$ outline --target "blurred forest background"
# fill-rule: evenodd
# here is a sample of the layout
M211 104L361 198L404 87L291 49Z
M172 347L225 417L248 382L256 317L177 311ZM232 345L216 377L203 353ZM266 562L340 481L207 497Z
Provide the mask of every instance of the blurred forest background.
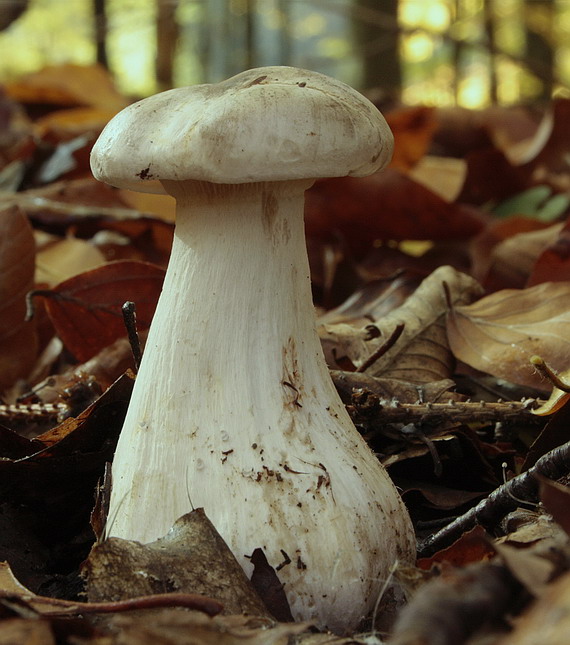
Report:
M552 98L567 96L570 83L570 0L0 0L0 83L49 65L102 63L110 69L119 89L130 97L144 96L172 86L219 81L248 67L281 64L311 68L334 76L362 90L377 88L388 97L408 104L453 105L476 108L494 104L544 103Z

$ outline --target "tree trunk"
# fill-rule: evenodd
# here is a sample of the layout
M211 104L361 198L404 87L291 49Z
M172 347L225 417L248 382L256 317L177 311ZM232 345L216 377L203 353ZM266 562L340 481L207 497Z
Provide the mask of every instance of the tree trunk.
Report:
M400 95L402 79L398 44L398 0L353 0L352 13L356 48L361 57L362 65L362 71L361 84L363 88L381 87L386 93L394 98Z
M528 67L541 83L542 87L540 94L534 98L547 102L551 99L554 82L554 50L553 46L554 36L554 21L555 5L554 0L534 0L525 4L525 16L526 48L525 59Z
M169 89L173 87L173 72L174 56L178 39L178 25L176 19L177 2L174 0L157 0L157 19L156 26L157 42L156 73L157 83L160 90Z
M94 0L93 5L94 30L95 34L96 50L96 59L98 63L107 68L108 66L108 59L106 46L107 28L106 0Z

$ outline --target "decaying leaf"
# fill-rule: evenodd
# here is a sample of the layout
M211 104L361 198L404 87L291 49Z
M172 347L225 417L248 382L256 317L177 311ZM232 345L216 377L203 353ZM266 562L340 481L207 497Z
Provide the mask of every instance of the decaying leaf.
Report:
M529 230L513 234L497 244L488 255L489 272L485 279L487 285L506 284L513 288L522 288L526 286L536 262L547 246L556 240L563 225L555 224L544 228L538 224L529 223Z
M91 602L126 599L155 593L176 592L195 593L216 599L223 604L225 614L246 614L265 617L269 615L262 601L257 595L239 564L202 509L195 509L178 520L166 536L146 545L135 542L112 537L94 547L85 565L84 572L86 576L88 597Z
M540 254L536 260L526 286L531 286L548 281L565 281L570 280L570 218L564 224L554 225L552 229L554 233L546 242L540 250Z
M548 586L543 594L523 616L516 620L513 632L496 642L496 645L567 645L570 631L570 573L565 573L556 581Z
M101 65L84 66L71 64L66 65L46 67L38 72L32 73L6 85L6 91L9 96L22 103L46 103L64 107L73 106L90 106L117 111L121 109L127 105L127 100L116 90L108 73Z
M329 366L335 368L340 360L346 357L359 369L373 357L377 357L365 371L370 375L404 380L413 383L423 383L448 378L451 372L453 360L448 347L445 329L445 317L449 307L448 301L455 304L472 302L473 298L481 294L481 288L476 281L450 267L440 267L424 280L404 304L374 324L376 331L372 334L369 325L357 327L345 324L321 325L319 332Z
M341 235L356 255L369 248L375 240L405 240L409 239L436 240L467 239L478 233L483 227L482 215L475 208L447 201L408 176L393 169L388 169L366 177L341 177L317 181L306 193L305 218L308 236L319 237L334 231Z
M4 601L20 603L24 606L40 615L49 616L73 616L95 614L121 613L127 611L162 608L167 607L183 607L204 613L211 616L217 615L222 609L222 605L215 600L193 594L177 594L173 593L159 594L124 601L101 603L80 602L44 596L33 593L17 580L7 562L0 562L0 602ZM0 644L2 641L2 625L0 621Z
M157 266L147 263L131 261L119 261L106 264L87 272L75 276L63 282L50 291L39 291L34 293L45 300L46 310L60 338L78 360L85 362L126 333L121 312L122 305L127 301L134 301L137 308L137 321L141 330L149 327L162 285L164 271Z
M69 237L64 239L52 238L50 240L44 239L38 247L35 278L36 284L52 286L64 281L76 275L97 267L105 263L105 258L99 249L89 242L73 237Z
M570 363L570 282L554 283L545 283L525 289L517 290L512 289L499 291L485 297L470 305L453 306L448 315L447 326L449 342L455 356L472 367L506 380L540 389L550 389L550 385L536 372L529 360L534 355L539 355L557 370L565 369Z
M35 254L35 244L32 230L26 215L17 207L13 206L0 211L0 391L13 384L16 379L25 376L31 368L35 360L38 346L34 322L25 322L26 305L25 301L27 292L33 287Z
M570 488L544 477L539 476L540 486L540 497L545 507L550 514L560 527L570 536L570 518L568 514L568 509L570 505Z
M396 109L386 114L387 121L393 133L395 142L393 158L390 166L406 172L423 158L429 148L434 133L437 127L437 115L435 109L427 106L415 106Z
M416 166L409 173L412 178L424 186L430 189L446 201L453 202L458 196L464 183L467 170L467 166L465 160L456 158L446 157L440 157L429 155L420 160Z
M166 610L152 616L140 617L120 616L113 620L111 634L101 645L287 645L297 641L295 637L307 631L309 625L305 623L290 623L280 624L270 620L239 615L209 617L194 613ZM326 641L336 644L343 645L343 639Z
M513 601L514 592L517 585L509 571L504 567L496 564L483 562L447 571L441 576L432 580L419 589L411 601L401 612L396 623L392 637L386 642L390 645L458 645L464 643L482 627L500 619L503 613Z

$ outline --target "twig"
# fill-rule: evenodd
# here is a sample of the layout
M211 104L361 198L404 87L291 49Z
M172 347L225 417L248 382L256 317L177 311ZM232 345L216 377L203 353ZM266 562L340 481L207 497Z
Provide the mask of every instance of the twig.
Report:
M541 375L553 385L553 386L566 393L570 393L570 385L562 380L560 376L552 369L550 365L543 360L540 356L534 355L530 358L530 362Z
M460 423L488 423L492 422L513 423L522 423L536 425L541 425L545 423L545 418L532 414L531 410L539 406L540 402L534 399L525 399L521 401L497 402L458 402L453 400L443 403L401 403L396 400L388 400L378 397L365 389L353 391L352 404L357 412L361 412L377 425L382 425L390 423L423 424L436 425L443 422ZM373 416L368 413L369 409L373 409Z
M41 614L54 616L59 615L63 616L122 612L126 611L172 607L183 607L203 612L210 616L215 616L222 611L223 605L214 599L196 594L182 593L168 593L143 596L123 600L104 602L77 602L41 596L0 592L0 601L7 602L21 600L29 604Z
M142 354L139 336L138 333L136 319L136 306L134 302L130 301L126 301L122 307L123 318L127 333L136 371L138 372L142 358Z
M479 524L489 531L509 512L516 509L520 504L521 498L531 503L536 503L539 485L536 475L538 474L555 481L570 471L570 442L567 442L542 456L534 465L525 472L513 478L496 489L474 507L425 540L419 547L419 557L429 557L438 551L452 544L465 532Z

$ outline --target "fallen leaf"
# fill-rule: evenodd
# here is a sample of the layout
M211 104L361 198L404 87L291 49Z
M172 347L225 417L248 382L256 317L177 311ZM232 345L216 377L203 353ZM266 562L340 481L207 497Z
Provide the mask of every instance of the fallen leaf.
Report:
M475 204L496 203L528 188L531 184L530 175L531 171L514 165L508 160L504 152L493 147L487 147L470 152L465 158L467 165L467 173L464 185L457 200Z
M456 200L464 184L467 172L466 160L448 157L438 157L433 155L429 155L422 158L409 172L409 176L416 181L432 191L448 202L452 202Z
M532 225L532 220L527 220L529 230L515 234L498 243L492 250L488 257L488 272L483 281L486 286L494 290L498 288L521 288L528 285L529 277L532 273L538 259L549 244L555 241L562 227L561 223L545 227ZM522 226L523 218L517 218L517 222Z
M513 603L517 585L507 569L492 562L474 563L462 568L445 570L440 577L435 578L421 587L399 614L392 636L386 641L387 645L447 645L465 643L484 626L488 626L491 621L501 619L504 612L508 610Z
M570 281L570 217L564 224L554 225L552 228L553 235L546 240L536 259L527 282L526 286L531 286L548 281Z
M520 471L524 472L533 466L545 454L564 444L568 438L568 428L570 424L570 406L562 405L559 409L553 410L553 414L549 416L546 424L540 433L531 444L527 452ZM546 416L547 411L543 411Z
M438 240L465 239L473 236L483 228L484 219L480 212L470 206L447 202L435 193L401 172L390 168L363 178L347 177L319 180L306 192L305 219L308 236L316 237L330 237L331 230L344 239L352 251L358 255L371 248L375 240L405 240L409 239Z
M524 217L513 216L505 219L495 220L490 220L485 229L470 243L471 267L471 274L478 280L488 286L490 291L495 291L504 288L513 288L514 285L508 283L510 276L502 277L499 264L495 273L490 270L493 266L495 249L503 242L516 235L551 229L552 240L556 234L554 227L561 224L547 226L535 220Z
M223 604L225 614L247 614L255 616L269 617L267 610L237 561L202 509L196 509L179 519L165 536L151 543L147 544L112 537L94 546L84 567L84 574L87 580L87 592L90 603L131 598L152 593L181 592L194 593L213 598ZM112 533L112 517L107 530Z
M79 361L86 361L126 333L122 315L122 305L127 301L134 301L137 308L137 322L140 329L145 329L149 327L162 286L165 271L154 265L142 262L126 261L118 261L109 263L87 272L75 276L61 283L49 291L35 291L36 297L41 297L45 302L46 310L59 337Z
M547 511L552 517L557 524L561 526L568 536L570 536L570 518L568 514L568 509L570 505L570 488L539 475L540 489L540 498Z
M496 645L561 645L567 645L570 631L570 573L565 573L556 581L547 587L539 599L520 617L516 619L513 631L496 642Z
M164 610L149 616L120 616L112 620L112 636L107 636L101 644L97 643L93 645L287 645L304 642L299 640L302 634L311 626L306 623L276 623L272 620L239 615L209 617L193 612L182 612L174 610ZM319 642L319 645L356 645L353 639L337 639L327 633L325 642Z
M33 287L35 255L35 244L31 226L23 211L15 206L0 210L0 390L7 388L19 378L25 377L32 367L36 358L38 343L34 322L25 322L26 308L26 295Z
M570 282L550 282L519 290L503 290L484 297L470 305L453 306L447 316L447 330L450 346L454 356L474 368L506 380L542 390L549 389L549 385L536 371L530 363L532 355L539 355L556 370L565 369L570 362L570 310L568 306L570 295Z
M38 250L36 262L35 283L51 287L84 272L105 264L105 257L97 247L87 241L73 237L63 239L55 238L48 242L44 242Z
M5 87L8 96L21 103L35 103L52 104L60 106L89 106L118 111L126 106L129 102L115 89L108 71L102 65L90 65L86 66L71 64L47 67L37 72L22 77L15 81L7 83Z
M434 108L423 106L401 108L386 113L386 119L393 133L395 142L391 166L400 170L406 171L413 167L426 154L437 126L437 116Z
M483 292L475 280L449 267L440 267L424 280L404 304L374 323L375 333L371 334L367 326L354 326L343 323L319 326L319 332L328 364L334 369L342 358L347 357L355 367L360 368L376 354L377 358L365 371L369 375L398 379L413 383L424 383L447 378L451 375L453 361L448 345L445 330L445 319L450 303L468 303Z
M80 107L52 112L40 118L35 121L35 129L42 141L58 142L71 139L85 134L97 136L107 123L114 115L116 111L112 109L105 109L98 107Z
M568 177L570 168L568 161L567 151L570 144L570 137L567 125L570 118L570 99L559 98L553 101L545 115L535 135L528 143L526 150L522 151L517 161L523 168L532 173L532 177L535 183L546 181L560 189L568 189L569 185Z
M496 551L488 534L481 526L476 526L464 534L455 542L450 546L439 551L431 557L418 559L416 566L421 569L428 570L436 563L446 563L455 566L465 566L470 563L492 559L496 555Z
M534 415L543 416L549 416L562 409L570 399L570 393L557 387L553 387L552 391L547 401L532 411ZM570 386L570 371L566 371L559 374L558 377L564 382Z
M402 305L418 286L421 281L421 277L411 272L402 271L395 275L387 278L370 281L363 287L353 292L348 299L335 308L328 311L317 319L317 325L345 323L353 325L368 325L373 320L379 320L396 308ZM370 333L375 333L371 327Z
M552 222L564 214L568 208L570 202L570 198L566 195L561 193L555 194L549 186L543 185L538 185L512 196L498 204L493 209L493 213L495 217L502 218L517 215L521 215L533 218L546 223Z

